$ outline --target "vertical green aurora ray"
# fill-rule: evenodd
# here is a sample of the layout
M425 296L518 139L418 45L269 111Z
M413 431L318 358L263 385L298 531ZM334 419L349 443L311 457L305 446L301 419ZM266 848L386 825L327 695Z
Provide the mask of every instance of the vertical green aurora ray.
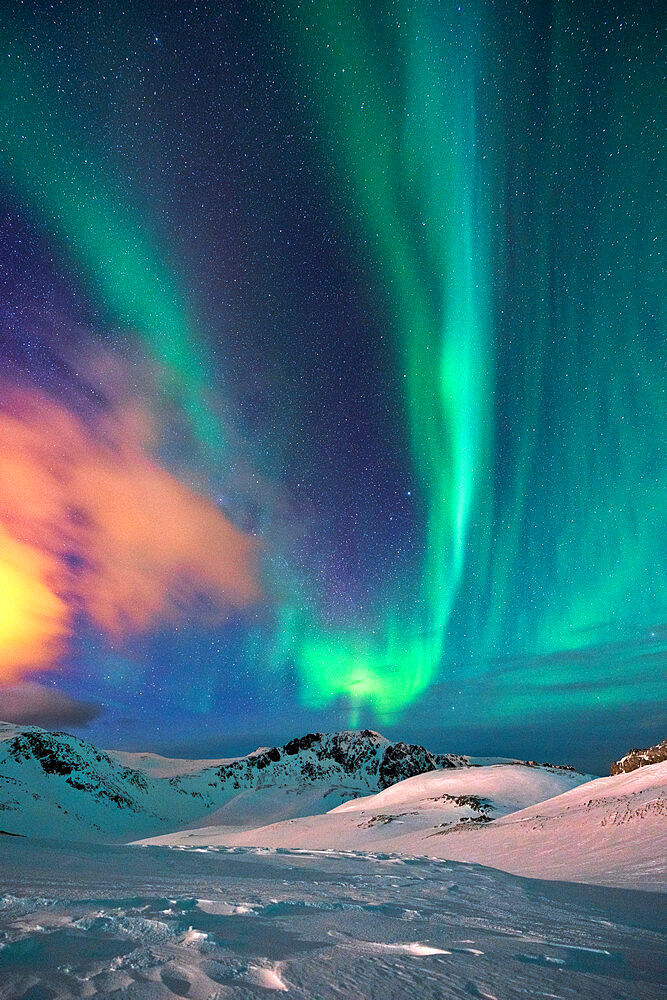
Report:
M217 451L224 447L220 424L206 404L208 378L204 354L195 341L194 329L186 298L173 271L130 205L132 192L126 192L110 173L96 165L96 149L84 132L75 138L81 128L71 109L63 109L64 99L37 59L0 25L0 73L3 83L0 93L0 179L26 203L40 223L58 236L74 267L80 268L113 323L120 323L141 339L148 352L165 370L165 392L175 397L187 415L192 430L201 444Z
M406 105L401 151L404 164L404 183L414 191L416 210L426 232L427 270L419 276L428 289L429 325L409 313L410 290L404 289L404 301L396 303L399 352L406 373L406 406L415 466L427 499L425 552L420 596L425 612L420 640L422 674L420 688L431 682L442 657L447 627L463 573L471 516L488 467L489 395L491 373L489 280L489 209L477 134L478 94L481 32L471 12L456 12L444 23L433 23L423 15L406 11L406 30L410 43L405 76ZM403 225L407 229L410 220L403 214Z
M288 19L306 65L307 81L322 120L324 147L337 150L332 172L361 225L354 238L366 242L391 304L391 333L394 340L414 465L426 517L421 579L410 581L377 614L376 628L324 628L311 621L303 622L289 645L301 677L305 702L316 708L338 698L350 699L354 723L361 704L369 704L380 716L401 709L433 681L441 662L448 624L462 577L472 513L483 487L488 464L491 364L489 211L488 165L478 147L476 115L482 56L479 23L471 12L450 4L434 18L405 4L394 11L400 27L393 42L402 53L399 86L404 98L402 106L386 108L383 55L375 41L387 27L379 10L366 26L361 8L340 2L318 6L306 15L299 7Z
M560 9L554 23L554 103L559 112L551 121L559 184L551 235L553 263L557 274L560 379L552 389L555 408L569 418L556 432L552 446L561 457L560 504L551 514L553 535L560 540L551 583L551 600L536 632L540 650L565 649L604 640L613 623L659 623L667 610L667 540L664 511L667 507L667 414L660 344L664 342L666 289L659 245L665 230L664 163L661 126L649 67L661 65L659 35L655 30L655 12L648 3L627 20L621 16L605 24ZM580 39L596 58L581 60ZM597 150L597 170L590 169L590 149ZM572 566L576 557L577 583L572 586ZM554 487L553 474L545 489ZM581 94L596 95L583 102Z
M665 289L657 245L663 230L660 135L651 85L651 67L661 64L649 9L627 19L556 5L542 24L543 70L528 64L526 54L534 52L536 40L520 15L509 33L517 49L509 54L506 87L511 99L514 145L535 153L510 180L516 191L511 209L518 226L512 242L515 271L504 284L514 288L514 301L500 302L510 319L513 355L521 359L521 368L508 376L508 358L500 359L508 409L514 399L509 488L497 514L492 569L493 593L482 655L497 655L498 650L529 657L595 646L633 634L645 623L660 623L667 608L667 547L664 536L666 430L663 371L657 346L665 327ZM502 696L500 712L525 709L525 693ZM625 670L636 686L641 675L641 659L629 658ZM545 699L548 682L559 683L552 666L539 684ZM574 684L581 668L575 651L568 666ZM622 683L615 690L618 703L625 697ZM524 688L537 682L522 678Z

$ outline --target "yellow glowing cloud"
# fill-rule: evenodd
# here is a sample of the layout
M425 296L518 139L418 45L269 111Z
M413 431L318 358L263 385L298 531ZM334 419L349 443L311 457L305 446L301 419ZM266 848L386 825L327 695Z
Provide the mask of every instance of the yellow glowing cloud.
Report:
M47 666L58 654L68 634L68 607L51 589L47 582L54 569L53 560L35 548L18 542L9 536L0 524L0 681L13 681L24 670Z
M58 656L74 616L82 612L111 636L120 637L185 617L219 621L233 608L243 607L259 598L256 567L257 542L234 527L215 506L166 471L149 455L146 438L153 421L137 407L112 409L90 424L40 392L0 384L0 657L0 682L48 665Z

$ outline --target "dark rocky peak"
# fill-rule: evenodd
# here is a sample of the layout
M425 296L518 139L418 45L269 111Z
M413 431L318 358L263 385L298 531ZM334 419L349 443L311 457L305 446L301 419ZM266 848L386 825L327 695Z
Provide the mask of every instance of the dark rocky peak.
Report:
M633 771L641 767L661 762L667 759L667 740L663 740L662 742L646 749L640 749L636 748L632 749L624 756L617 761L612 763L610 771L612 775Z
M434 755L421 746L400 742L392 743L379 733L367 729L324 733L309 733L289 741L284 745L260 749L247 757L202 771L199 775L207 775L211 789L222 786L238 788L272 784L285 785L319 782L371 790L380 790L413 775L445 767L461 766L455 755ZM170 778L172 784L183 789L190 788L197 779L193 775Z
M49 732L35 727L16 728L6 727L7 735L1 744L5 758L15 764L38 768L52 779L60 777L72 788L129 804L136 803L138 795L147 800L166 787L168 797L173 795L197 797L211 804L221 795L271 785L278 787L297 787L315 783L363 792L381 790L409 777L446 767L463 766L467 761L454 755L434 755L423 746L402 742L391 742L377 732L368 729L323 733L308 733L279 746L263 748L248 756L222 765L201 764L201 769L167 778L150 778L139 770L124 766L113 756L70 734Z
M110 758L92 745L63 732L50 732L34 728L23 730L5 743L8 755L18 762L25 762L32 759L39 763L43 771L48 774L69 775L75 770L88 770L94 762L103 763L110 767L115 766Z
M466 767L470 766L470 759L466 756L458 754L445 753L443 754L433 754L436 765L439 769L448 769Z
M145 775L138 771L120 766L108 755L91 744L64 732L51 732L30 726L2 743L7 758L19 764L36 763L46 775L63 777L71 787L83 791L89 791L112 800L118 804L129 805L133 802L133 795L139 792L144 794L148 791L149 783Z

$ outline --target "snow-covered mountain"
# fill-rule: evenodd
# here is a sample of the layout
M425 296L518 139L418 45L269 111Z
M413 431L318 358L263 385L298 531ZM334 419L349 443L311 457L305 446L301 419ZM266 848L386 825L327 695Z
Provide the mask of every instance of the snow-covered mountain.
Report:
M376 791L423 771L464 766L466 759L452 755L434 755L421 746L392 742L369 730L303 736L280 747L263 748L243 758L214 761L180 761L148 755L99 750L90 743L64 733L53 733L37 728L0 724L0 830L23 835L88 840L124 840L181 828L208 817L209 822L245 823L321 812L358 795Z
M376 794L342 804L328 813L266 825L252 830L236 831L220 826L184 831L155 839L151 842L185 847L224 846L250 846L291 849L393 853L481 863L518 875L665 891L667 883L667 761L608 778L595 779L564 769L522 764L485 766L429 773L410 778Z
M667 759L667 740L663 740L662 742L646 749L633 749L617 761L612 763L610 771L612 776L620 773L629 772L641 767L661 762Z
M600 778L497 820L482 830L458 827L438 838L443 843L435 850L429 847L423 851L452 859L488 864L509 872L539 878L557 879L667 891L667 765L666 761L610 777Z
M0 833L76 841L138 841L189 847L241 846L405 854L478 862L518 874L652 888L665 882L664 858L667 854L667 760L598 780L567 767L526 762L483 763L462 756L433 754L421 746L389 741L371 730L306 735L279 747L261 748L246 757L212 761L174 760L153 755L101 750L71 735L0 723Z
M461 824L481 825L559 794L591 780L591 776L579 774L571 769L522 763L515 763L431 771L413 776L373 794L349 800L333 808L324 815L296 818L247 830L230 830L223 819L219 826L208 824L204 829L191 829L157 838L152 842L173 845L230 845L380 851L416 854L438 853L428 851L422 841L437 832Z
M186 824L212 808L212 800L201 793L190 794L167 780L157 780L136 769L125 767L111 755L82 740L64 733L52 733L36 727L21 728L7 724L0 724L0 828L3 832L40 837L79 840L119 840L132 836L136 828L147 832L168 829L174 819Z

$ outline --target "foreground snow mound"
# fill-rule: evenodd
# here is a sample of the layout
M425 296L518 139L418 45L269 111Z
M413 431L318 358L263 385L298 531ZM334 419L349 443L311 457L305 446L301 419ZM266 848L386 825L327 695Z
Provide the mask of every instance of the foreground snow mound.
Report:
M410 776L443 767L460 768L466 759L452 755L433 755L422 746L391 742L371 730L305 735L280 747L264 748L242 758L213 761L175 761L149 754L107 752L68 734L0 723L0 830L15 834L83 840L127 840L188 826L207 817L210 822L252 825L325 811L347 799L381 789Z
M592 779L568 769L520 764L505 764L428 772L414 776L372 795L354 799L341 804L324 815L268 825L254 830L239 832L210 825L204 829L184 831L155 839L157 844L237 844L282 847L384 851L415 853L415 842L421 836L459 823L486 824L497 818L558 794Z
M667 891L667 762L613 777L596 779L560 769L522 765L499 765L424 774L407 780L377 794L342 804L328 813L240 831L217 825L153 839L152 843L174 846L251 845L272 848L394 853L475 862L524 876Z

